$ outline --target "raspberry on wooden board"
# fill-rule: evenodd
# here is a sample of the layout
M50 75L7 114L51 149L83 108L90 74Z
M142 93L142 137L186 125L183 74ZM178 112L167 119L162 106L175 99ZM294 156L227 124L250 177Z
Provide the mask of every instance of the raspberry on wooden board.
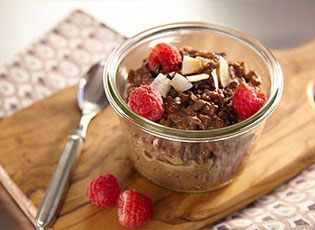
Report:
M115 176L111 174L104 174L94 179L88 184L87 191L87 195L91 202L96 205L103 208L108 208L112 206L116 203L121 191L121 188Z
M118 212L119 222L123 225L129 227L135 227L143 224L150 220L153 212L153 203L151 199L145 195L141 193L134 191L130 190L126 190L120 194L118 201Z

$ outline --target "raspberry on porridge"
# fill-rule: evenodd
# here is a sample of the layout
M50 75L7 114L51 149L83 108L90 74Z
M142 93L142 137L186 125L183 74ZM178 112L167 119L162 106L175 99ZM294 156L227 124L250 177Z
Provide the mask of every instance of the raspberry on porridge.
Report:
M158 90L163 97L163 114L160 108L160 114L153 119L160 124L174 128L188 130L208 130L220 128L235 124L247 118L255 113L262 107L266 100L266 96L260 90L261 78L256 71L250 70L244 62L234 62L228 63L225 58L226 54L196 50L190 47L185 47L179 50L170 44L160 43L153 48L148 58L144 60L143 64L139 69L130 71L128 76L129 86L127 90L127 97L128 105L132 105L135 92L140 91L141 87L149 85ZM147 102L143 101L143 106L140 101L140 107L146 108ZM157 96L157 101L161 100L160 96ZM145 114L137 113L147 118Z

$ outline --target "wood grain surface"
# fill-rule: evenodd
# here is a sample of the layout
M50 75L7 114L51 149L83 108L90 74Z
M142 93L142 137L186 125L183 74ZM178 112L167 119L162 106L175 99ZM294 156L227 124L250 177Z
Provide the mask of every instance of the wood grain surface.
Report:
M266 123L264 131L254 152L250 156L245 170L232 184L223 189L212 192L200 194L186 194L169 191L153 184L141 176L131 164L127 156L129 151L124 145L122 134L117 117L113 109L109 106L91 122L82 154L73 175L70 188L53 229L81 230L79 229L126 229L118 223L117 212L117 206L104 210L91 204L85 194L87 185L90 180L103 173L112 173L116 175L123 189L134 189L148 195L154 202L155 210L151 221L136 229L201 229L209 226L255 200L296 175L309 165L315 162L315 117L314 94L315 65L315 39L302 46L292 50L273 51L283 70L285 81L284 93L279 106ZM66 136L75 128L80 116L76 103L76 86L64 90L27 108L4 120L0 124L0 178L2 183L28 217L33 221L66 140Z

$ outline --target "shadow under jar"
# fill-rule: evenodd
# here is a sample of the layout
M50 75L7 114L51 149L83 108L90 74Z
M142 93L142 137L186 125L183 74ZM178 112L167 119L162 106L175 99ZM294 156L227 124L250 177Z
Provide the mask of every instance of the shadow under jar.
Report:
M202 23L187 22L164 25L147 30L128 39L110 55L104 70L104 85L107 97L110 103L119 116L121 125L129 148L129 155L134 165L141 174L153 182L169 189L184 192L203 192L215 190L229 184L241 171L246 165L246 160L256 143L258 137L262 131L265 121L277 106L281 97L283 86L283 78L281 68L271 53L258 42L247 35L229 28L217 25ZM170 43L178 48L188 46L198 50L213 51L218 53L225 52L227 61L244 61L250 69L257 71L262 79L261 89L266 95L268 99L264 105L256 114L245 120L227 127L210 130L181 130L164 126L146 119L138 115L130 109L124 100L128 83L127 79L129 71L140 67L144 59L148 57L153 47L160 42Z

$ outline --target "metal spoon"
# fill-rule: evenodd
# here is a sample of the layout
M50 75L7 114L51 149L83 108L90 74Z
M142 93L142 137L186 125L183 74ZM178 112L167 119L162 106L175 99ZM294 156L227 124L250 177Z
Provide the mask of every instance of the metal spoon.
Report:
M102 109L108 105L108 102L105 95L102 80L102 74L104 67L104 62L102 61L92 66L83 78L80 79L77 92L77 103L82 112L82 116L77 127L68 137L67 142L64 148L58 163L39 208L35 220L35 225L38 230L44 230L53 223L55 219L62 200L68 188L70 175L80 154L87 129L89 123Z

